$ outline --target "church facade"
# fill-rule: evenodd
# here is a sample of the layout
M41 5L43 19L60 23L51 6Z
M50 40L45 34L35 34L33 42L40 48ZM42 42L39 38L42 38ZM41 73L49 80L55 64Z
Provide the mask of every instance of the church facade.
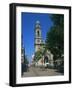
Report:
M39 21L36 21L35 28L35 32L34 43L35 53L41 50L44 50L45 43L42 38L42 33L41 26ZM41 66L43 65L44 66L50 65L53 66L53 55L50 51L46 50L47 51L43 54L45 55L42 55L42 59L41 57L38 61L34 61L33 59L35 66Z

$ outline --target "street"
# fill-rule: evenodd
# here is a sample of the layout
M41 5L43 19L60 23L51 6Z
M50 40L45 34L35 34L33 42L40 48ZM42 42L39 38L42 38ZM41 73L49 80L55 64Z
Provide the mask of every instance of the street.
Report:
M41 76L50 76L63 75L62 73L57 72L57 70L53 69L44 69L40 68L42 69L35 67L30 67L29 70L30 71L24 72L22 77L28 77Z

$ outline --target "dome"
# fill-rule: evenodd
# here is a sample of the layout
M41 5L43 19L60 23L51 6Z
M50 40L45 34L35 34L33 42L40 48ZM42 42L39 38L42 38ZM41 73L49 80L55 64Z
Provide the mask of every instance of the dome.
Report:
M36 24L40 24L40 21L38 20L37 19Z

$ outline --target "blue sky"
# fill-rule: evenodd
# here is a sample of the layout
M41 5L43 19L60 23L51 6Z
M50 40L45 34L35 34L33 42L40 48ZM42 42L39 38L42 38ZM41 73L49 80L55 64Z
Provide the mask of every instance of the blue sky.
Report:
M53 23L50 18L50 14L38 13L26 13L22 12L21 20L22 24L22 30L23 38L23 42L25 49L25 53L29 61L30 62L31 62L31 58L34 53L34 39L35 35L34 37L35 33L34 34L35 31L35 24L38 19L40 22L42 34L43 41L44 40L46 39L46 34L50 29L50 28L53 24Z

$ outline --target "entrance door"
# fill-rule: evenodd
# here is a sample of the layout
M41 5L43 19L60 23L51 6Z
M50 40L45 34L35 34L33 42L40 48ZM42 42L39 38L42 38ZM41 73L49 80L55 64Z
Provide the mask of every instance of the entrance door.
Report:
M45 63L49 63L48 57L46 56L45 55L44 62Z

